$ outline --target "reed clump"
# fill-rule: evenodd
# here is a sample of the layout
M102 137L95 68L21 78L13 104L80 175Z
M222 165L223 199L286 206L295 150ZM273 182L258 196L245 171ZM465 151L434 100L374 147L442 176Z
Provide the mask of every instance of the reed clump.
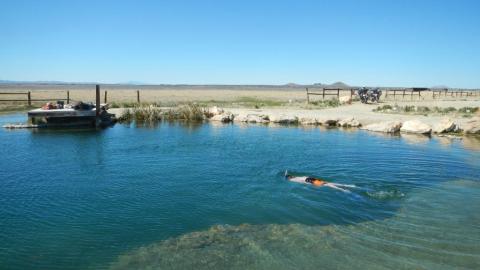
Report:
M167 121L182 120L195 122L202 121L209 116L208 110L196 104L192 103L173 108L165 109L162 110L161 108L153 105L143 106L142 105L131 108L127 108L123 110L121 114L118 118L118 121L122 123L129 123L133 121L137 123L152 123L162 121L162 120Z

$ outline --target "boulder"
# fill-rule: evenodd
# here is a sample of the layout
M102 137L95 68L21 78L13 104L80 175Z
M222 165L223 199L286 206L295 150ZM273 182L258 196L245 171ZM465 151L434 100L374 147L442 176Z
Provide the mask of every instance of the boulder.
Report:
M350 96L343 96L339 97L339 103L344 104L351 104L352 102L352 97Z
M432 131L435 133L443 133L454 132L457 128L457 126L452 119L444 118L438 123L434 126Z
M318 123L316 119L314 118L301 118L300 121L301 124L304 125L317 125Z
M400 130L402 132L410 133L423 134L430 134L432 130L431 126L422 122L418 120L410 120L404 122Z
M465 134L480 134L480 117L475 117L470 120L463 126L463 130Z
M230 113L225 113L221 114L215 115L211 118L209 119L212 121L218 121L226 123L229 122L233 121L234 117L234 115Z
M324 119L319 119L317 120L320 125L331 126L336 126L338 121L338 119L328 118L322 118Z
M375 132L394 133L400 131L401 126L402 128L402 123L398 121L384 121L386 122L382 122L370 124L363 127L362 129Z
M268 123L269 121L268 116L262 115L250 114L246 116L246 122L251 123Z
M337 122L337 126L344 127L357 127L361 126L360 122L352 117L344 119L343 119Z
M237 115L234 117L234 121L237 122L247 122L247 117L244 115Z
M296 116L286 115L273 115L269 117L270 122L282 124L293 124L298 123L298 119Z
M220 108L216 107L218 106L214 106L210 108L209 107L208 111L211 115L216 116L214 115L219 115L224 113L224 110Z

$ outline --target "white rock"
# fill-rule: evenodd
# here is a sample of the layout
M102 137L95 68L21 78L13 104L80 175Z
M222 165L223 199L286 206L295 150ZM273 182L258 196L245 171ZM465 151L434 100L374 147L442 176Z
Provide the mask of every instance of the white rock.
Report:
M475 117L468 121L463 128L464 133L469 134L480 134L480 117Z
M346 118L341 120L337 122L337 125L343 127L357 127L361 126L360 122L352 117L348 118Z
M322 119L317 119L317 120L320 125L331 126L336 126L338 121L338 119L330 118L320 118Z
M410 133L423 134L430 134L432 130L431 126L422 122L418 120L410 120L404 122L400 130L402 132Z
M237 122L247 122L247 117L244 115L237 115L234 117L234 121Z
M301 124L304 125L317 125L318 123L316 119L314 118L301 118L300 121Z
M364 129L370 131L378 132L393 133L400 131L401 126L402 128L402 123L398 121L385 121L387 122L382 122L370 124L363 127L362 129Z
M453 120L446 118L444 118L438 123L434 126L433 131L435 133L441 133L454 132L457 127L457 126L453 121Z
M298 123L298 119L296 116L286 115L271 115L269 118L270 122L284 124L293 124Z
M211 113L213 115L219 115L225 112L224 111L224 110L220 108L216 107L218 106L214 106L210 108L209 107L208 112Z
M262 115L253 114L249 114L243 119L241 119L245 122L252 123L268 123L269 121L268 116Z
M350 96L343 96L339 97L339 102L342 104L351 104L352 102L352 97Z
M224 114L215 115L211 118L209 119L212 121L229 122L233 121L234 117L234 115L230 113L222 113Z

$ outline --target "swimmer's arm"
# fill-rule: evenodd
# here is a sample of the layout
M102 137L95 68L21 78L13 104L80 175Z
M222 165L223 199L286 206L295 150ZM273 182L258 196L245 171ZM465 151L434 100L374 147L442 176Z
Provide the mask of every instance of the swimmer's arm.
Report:
M335 189L339 190L343 192L350 193L350 191L339 187L334 184L330 183L327 183L323 185L334 189Z

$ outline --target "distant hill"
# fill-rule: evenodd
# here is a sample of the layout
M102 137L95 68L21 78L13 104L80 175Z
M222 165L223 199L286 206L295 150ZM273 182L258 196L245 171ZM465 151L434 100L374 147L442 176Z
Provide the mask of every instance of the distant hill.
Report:
M334 83L329 85L329 87L338 88L350 88L350 86L342 82L336 82Z

